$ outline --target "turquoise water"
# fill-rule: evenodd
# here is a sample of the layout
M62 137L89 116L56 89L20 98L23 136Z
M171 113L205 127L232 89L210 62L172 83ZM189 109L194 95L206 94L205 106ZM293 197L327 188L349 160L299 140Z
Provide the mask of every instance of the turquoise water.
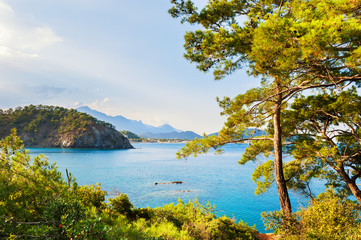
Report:
M137 149L123 150L59 149L41 148L29 149L32 155L44 154L48 157L50 162L56 161L60 171L65 173L65 168L75 176L79 184L86 185L100 183L102 188L109 193L116 192L126 193L133 204L137 207L154 207L176 202L179 198L186 201L195 199L204 204L208 202L216 206L216 210L219 215L227 215L237 220L242 220L251 226L255 225L259 231L265 232L260 213L266 211L279 210L279 202L277 192L275 188L260 196L254 194L255 184L250 177L258 163L250 163L243 166L237 164L247 144L227 145L224 154L220 155L209 154L185 160L176 160L175 153L185 144L136 143L132 145ZM291 193L292 204L294 209L307 201L300 196ZM155 182L169 182L182 180L183 184L155 185Z

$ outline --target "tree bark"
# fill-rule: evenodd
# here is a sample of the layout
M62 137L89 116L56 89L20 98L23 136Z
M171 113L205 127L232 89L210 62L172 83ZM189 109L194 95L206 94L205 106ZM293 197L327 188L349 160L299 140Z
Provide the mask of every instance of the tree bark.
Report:
M292 210L285 179L284 177L282 159L282 138L281 115L281 107L282 101L281 86L277 83L277 91L276 102L274 112L274 170L275 178L277 186L280 203L281 211L287 216L291 215Z
M350 178L348 174L347 174L343 168L344 167L342 167L334 169L339 173L343 180L344 180L351 191L352 193L359 203L360 205L361 203L361 192L357 185L356 186L356 182Z

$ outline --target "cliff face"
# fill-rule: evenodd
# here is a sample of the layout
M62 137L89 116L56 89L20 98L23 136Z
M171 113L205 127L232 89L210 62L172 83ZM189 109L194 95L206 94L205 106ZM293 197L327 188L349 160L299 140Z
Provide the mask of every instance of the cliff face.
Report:
M11 112L0 112L0 137L4 137L9 134L11 128L17 128L18 134L23 141L26 147L48 147L71 148L86 148L109 149L126 149L133 148L128 139L115 129L110 124L102 122L88 115L72 110L57 107L41 106L31 106Z
M134 147L129 143L129 140L120 133L114 129L101 126L95 124L86 128L84 132L80 133L75 131L75 132L60 133L56 130L52 130L45 127L37 134L31 134L24 132L19 134L21 139L23 140L25 146L30 147L44 147L67 148L86 148L109 149L129 149Z

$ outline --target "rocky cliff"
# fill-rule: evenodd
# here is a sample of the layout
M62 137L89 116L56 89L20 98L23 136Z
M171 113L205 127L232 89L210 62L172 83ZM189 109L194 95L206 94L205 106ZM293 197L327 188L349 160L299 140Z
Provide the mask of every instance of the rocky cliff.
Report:
M133 148L126 137L116 130L109 124L98 120L86 114L78 112L76 110L50 106L31 106L33 105L22 108L18 108L14 110L10 109L6 111L0 111L0 138L4 137L9 134L12 128L16 128L26 147L49 147L72 148L87 148L110 149L126 149Z
M56 130L47 129L46 127L41 130L38 134L33 134L25 132L20 132L19 135L23 141L26 147L47 147L70 148L87 148L110 149L126 149L133 148L129 142L127 138L117 131L113 129L98 125L94 124L87 127L86 130L81 133L77 132L78 131L72 132L60 133Z

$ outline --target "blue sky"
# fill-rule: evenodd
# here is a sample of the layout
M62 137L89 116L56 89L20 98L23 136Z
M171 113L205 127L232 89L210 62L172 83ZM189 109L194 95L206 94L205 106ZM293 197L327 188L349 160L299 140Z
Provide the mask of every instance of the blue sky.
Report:
M258 86L259 82L247 76L246 70L242 70L221 81L214 81L211 73L206 74L199 71L193 65L183 58L183 37L186 31L196 28L187 24L180 24L179 20L171 18L167 11L171 7L170 0L32 0L0 0L0 108L4 109L32 104L55 105L72 108L86 105L94 109L110 115L120 115L154 125L169 124L178 129L210 133L220 129L224 120L219 114L220 110L216 101L216 97L228 96L233 97L252 87ZM198 4L204 4L205 0L199 0Z

